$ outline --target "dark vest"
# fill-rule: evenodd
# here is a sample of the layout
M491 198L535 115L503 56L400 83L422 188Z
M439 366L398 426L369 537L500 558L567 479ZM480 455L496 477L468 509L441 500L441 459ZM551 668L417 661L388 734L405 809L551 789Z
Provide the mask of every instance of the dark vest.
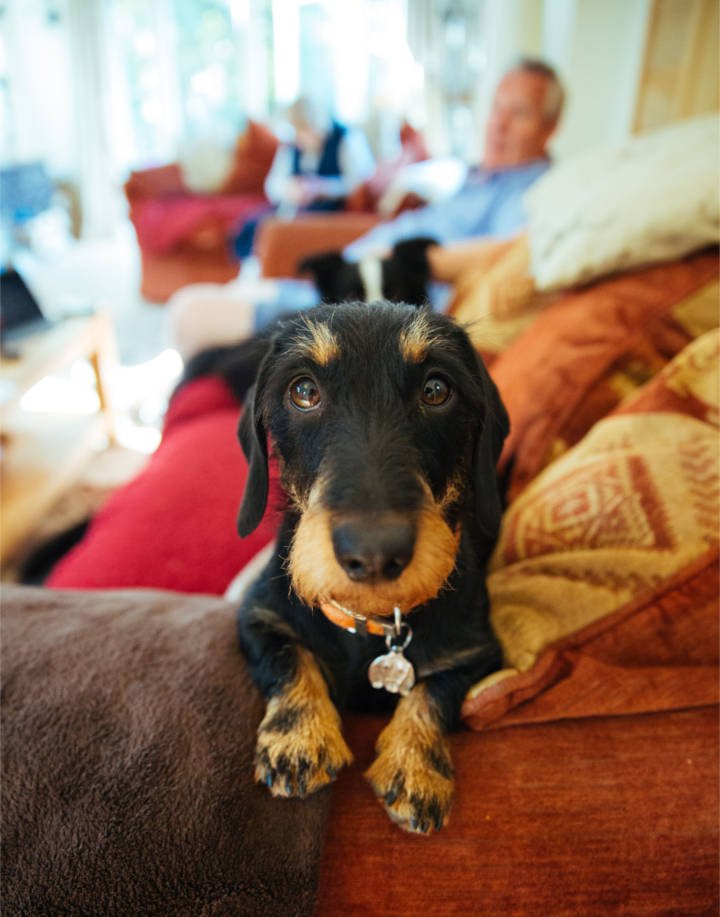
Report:
M342 174L340 163L339 152L341 142L347 132L347 128L337 122L333 122L332 128L326 137L319 159L317 169L314 174L325 177L336 177ZM292 174L297 175L303 174L300 167L301 153L299 148L293 147Z

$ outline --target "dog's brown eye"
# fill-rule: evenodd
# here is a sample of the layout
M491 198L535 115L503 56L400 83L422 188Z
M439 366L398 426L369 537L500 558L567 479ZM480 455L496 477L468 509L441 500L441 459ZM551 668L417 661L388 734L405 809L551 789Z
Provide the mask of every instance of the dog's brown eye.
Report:
M424 384L421 397L424 404L434 407L444 405L449 399L451 395L451 388L447 381L441 377L438 376L428 377Z
M319 406L321 399L320 392L318 387L314 380L308 377L302 377L297 379L291 384L289 392L291 401L296 408L303 411L309 411Z

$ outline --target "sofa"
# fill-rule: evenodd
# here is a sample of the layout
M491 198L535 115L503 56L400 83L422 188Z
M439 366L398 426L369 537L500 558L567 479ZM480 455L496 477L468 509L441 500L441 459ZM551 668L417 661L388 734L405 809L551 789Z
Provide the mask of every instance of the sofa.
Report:
M234 914L710 914L718 911L718 260L717 239L696 238L671 257L649 255L656 238L631 246L637 264L624 263L629 239L613 237L617 269L587 265L600 254L597 238L574 258L583 281L554 285L532 218L528 234L482 252L457 278L450 308L470 329L510 412L511 432L499 465L510 497L488 578L494 627L503 647L504 667L472 688L463 702L462 728L450 738L458 790L449 826L429 837L408 836L390 822L362 777L384 720L368 713L344 716L344 731L356 761L332 786L305 800L274 799L252 780L253 743L263 707L236 646L233 602L225 597L234 579L273 538L275 509L246 541L235 537L235 518L247 472L235 439L240 407L217 377L196 378L172 399L159 449L138 476L110 496L80 543L57 564L42 589L15 585L3 589L3 896L5 913Z

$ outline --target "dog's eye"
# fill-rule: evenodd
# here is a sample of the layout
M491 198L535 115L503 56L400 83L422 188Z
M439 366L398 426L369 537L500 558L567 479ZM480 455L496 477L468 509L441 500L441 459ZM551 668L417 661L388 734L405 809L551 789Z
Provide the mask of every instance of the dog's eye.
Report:
M424 404L434 407L438 407L447 403L452 393L452 390L448 382L443 378L439 376L431 376L424 382L421 399Z
M289 391L291 402L298 409L302 411L309 411L318 407L321 401L320 391L317 385L313 379L309 377L300 377L292 382Z

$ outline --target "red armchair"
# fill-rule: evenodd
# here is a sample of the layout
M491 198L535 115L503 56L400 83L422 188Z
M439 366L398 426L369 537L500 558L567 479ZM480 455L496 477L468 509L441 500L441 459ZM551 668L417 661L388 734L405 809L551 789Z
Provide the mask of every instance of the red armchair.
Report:
M195 193L185 185L180 167L176 164L132 172L125 186L130 218L136 232L141 255L141 293L150 301L165 302L179 287L198 282L226 282L238 274L238 262L227 242L233 228L268 204L263 192L263 183L277 149L278 139L266 128L252 120L237 142L232 169L220 190L211 194Z

